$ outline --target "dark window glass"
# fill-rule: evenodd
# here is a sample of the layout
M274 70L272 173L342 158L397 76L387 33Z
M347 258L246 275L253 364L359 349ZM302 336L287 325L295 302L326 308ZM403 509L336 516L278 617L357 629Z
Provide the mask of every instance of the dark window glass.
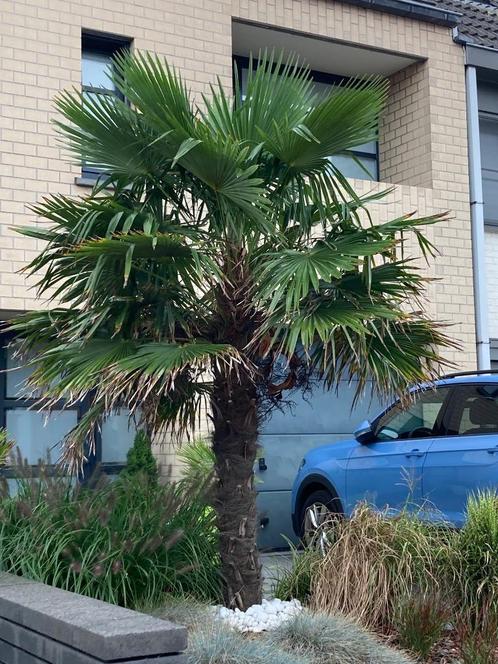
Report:
M433 437L441 434L441 418L443 406L450 388L443 387L435 390L429 389L418 393L413 402L404 407L398 402L381 417L376 425L376 436L378 440L392 440L412 438Z
M494 338L490 338L490 353L491 365L491 369L498 370L498 339Z
M65 405L63 400L50 411L39 408L38 400L42 395L38 392L29 391L26 382L35 369L31 366L27 366L15 355L12 345L0 349L2 359L0 370L4 370L1 375L0 402L0 426L5 427L9 436L18 446L21 451L22 456L29 464L36 465L40 459L44 459L48 457L55 462L60 456L61 445L65 436L77 423L80 412L80 407L74 407L63 410Z
M451 401L452 407L449 422L449 433L455 435L463 435L486 434L498 432L498 384L471 384L457 387Z
M378 180L378 142L372 142L352 148L349 154L331 155L330 160L341 172L345 176L349 178L365 179L374 181ZM316 93L324 98L330 94L331 90L345 84L346 78L320 72L311 71ZM247 76L249 68L249 59L237 56L235 59L239 76L240 89L243 99L247 86Z
M87 96L97 97L103 95L120 96L118 91L109 75L112 65L112 58L116 53L130 48L130 40L91 33L82 33L82 42L81 79L83 92ZM89 178L96 178L101 175L104 169L94 166L83 164L82 169L83 176Z
M488 113L484 114L480 114L480 132L481 154L482 178L485 221L494 223L498 223L498 114L494 116Z
M85 404L67 407L63 399L49 411L40 408L39 400L42 395L39 391L35 393L29 391L26 382L35 369L31 366L27 366L15 355L13 346L8 344L9 339L1 339L0 344L0 427L6 428L8 435L15 443L28 464L36 466L39 460L48 458L53 463L58 462L64 437L72 430L86 410ZM130 420L128 411L122 409L109 417L96 432L96 454L88 463L87 471L88 475L98 463L106 474L119 472L125 466L127 453L133 442L137 429L134 421ZM13 469L8 468L0 472L12 477Z

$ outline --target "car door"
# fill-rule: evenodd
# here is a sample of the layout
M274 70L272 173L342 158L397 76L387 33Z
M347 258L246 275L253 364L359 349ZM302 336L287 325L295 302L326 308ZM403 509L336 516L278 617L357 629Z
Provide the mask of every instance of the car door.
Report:
M498 488L498 383L479 383L474 382L454 386L444 420L445 435L435 439L429 451L424 469L424 493L431 519L436 520L443 518L458 526L463 524L467 499L470 494L479 490Z
M388 509L395 512L405 508L415 510L421 505L423 497L423 470L426 457L435 437L440 433L441 423L449 392L447 386L438 388L422 390L413 394L413 400L407 405L397 402L373 423L375 440L367 444L357 444L348 460L346 486L348 512L360 501L367 501L378 509Z

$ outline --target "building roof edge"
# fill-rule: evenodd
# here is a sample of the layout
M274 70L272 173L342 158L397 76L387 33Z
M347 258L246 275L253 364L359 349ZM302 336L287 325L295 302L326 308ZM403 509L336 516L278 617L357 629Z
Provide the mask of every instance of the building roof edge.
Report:
M456 26L461 15L460 13L445 9L441 9L434 6L410 0L342 0L347 3L355 5L406 17L449 27Z

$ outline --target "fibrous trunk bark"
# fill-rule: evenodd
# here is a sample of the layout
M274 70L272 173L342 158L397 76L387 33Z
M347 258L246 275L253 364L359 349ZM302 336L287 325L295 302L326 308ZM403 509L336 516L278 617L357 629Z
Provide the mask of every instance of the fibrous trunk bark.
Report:
M256 543L257 527L256 493L254 479L254 465L256 460L258 444L258 403L254 372L249 365L215 365L213 369L213 394L212 413L214 429L213 436L213 448L216 459L217 484L214 505L216 510L220 541L221 567L224 589L224 599L226 606L243 610L256 603L260 603L262 598L262 584L261 567ZM242 253L235 253L227 257L225 272L228 276L225 286L217 295L218 314L217 335L219 339L229 343L244 355L252 334L253 314L248 303L249 280Z
M246 609L253 604L261 602L262 583L260 562L256 542L257 527L256 494L254 483L254 467L257 451L258 426L256 393L251 380L239 372L237 381L225 380L220 375L215 388L216 412L214 416L214 436L213 440L218 482L215 503L220 540L221 568L224 585L224 597L226 605L232 608Z

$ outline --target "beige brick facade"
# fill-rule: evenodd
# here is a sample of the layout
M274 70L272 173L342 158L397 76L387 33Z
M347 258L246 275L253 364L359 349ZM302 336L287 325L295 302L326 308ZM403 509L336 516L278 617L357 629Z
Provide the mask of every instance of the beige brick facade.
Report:
M49 0L0 0L0 130L0 311L15 311L41 306L33 291L29 290L17 270L37 253L37 244L17 235L11 228L36 221L27 208L47 193L83 194L87 191L74 183L80 167L70 164L56 141L52 100L57 91L80 84L82 28L133 38L133 49L149 49L167 57L170 63L179 68L194 93L204 92L217 75L227 87L232 82L232 21L236 19L345 42L415 58L419 61L392 75L390 103L382 123L380 143L380 180L399 185L388 201L376 206L374 213L379 220L414 210L420 215L449 210L452 219L429 230L429 235L442 253L435 264L423 269L439 280L431 284L428 307L433 316L452 324L451 334L462 343L462 351L454 355L460 369L471 368L475 365L474 323L467 158L463 49L452 41L450 29L330 0ZM372 182L357 181L359 192L371 190ZM292 33L288 32L289 47L292 51Z

